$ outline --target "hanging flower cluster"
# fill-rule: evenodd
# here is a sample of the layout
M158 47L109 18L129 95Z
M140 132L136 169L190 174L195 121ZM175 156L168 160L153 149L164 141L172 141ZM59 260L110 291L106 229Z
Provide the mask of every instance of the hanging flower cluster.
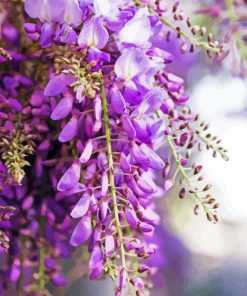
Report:
M173 53L164 50L164 44L169 42L172 30L181 44L181 55L189 49L191 53L198 47L205 49L209 55L220 55L223 47L201 27L195 26L187 18L185 31L165 18L166 11L172 10L173 20L183 22L177 3L172 7L162 7L159 1L153 2L119 0L114 2L107 0L82 1L74 0L25 0L24 9L27 14L24 19L23 4L7 3L1 7L5 12L3 31L5 42L0 52L3 68L1 68L0 105L2 173L1 177L2 191L0 195L4 210L13 211L12 207L17 208L16 218L6 228L10 236L14 233L13 245L25 250L28 254L26 260L13 248L11 275L14 281L22 281L23 269L30 264L39 272L33 276L37 281L27 289L28 294L37 291L46 295L45 284L48 278L58 285L66 284L55 259L69 256L70 252L67 244L76 247L87 242L89 255L89 277L93 279L107 273L117 282L116 295L142 295L150 284L143 278L154 271L143 260L156 252L158 246L152 242L152 237L160 218L153 200L169 190L175 182L177 174L181 176L179 197L191 196L195 201L194 211L197 216L200 208L204 210L209 221L218 222L217 212L218 204L209 192L211 185L204 183L201 173L202 166L191 163L191 152L204 146L213 152L213 156L221 155L227 161L226 150L220 146L220 140L208 133L208 125L200 120L198 115L193 115L187 105L189 97L186 93L183 79L166 69L174 59ZM16 21L8 13L12 9L22 27L19 32L11 23ZM9 239L0 231L1 246L7 250Z
M222 58L228 56L230 69L234 75L246 76L247 72L247 32L246 28L247 12L247 5L246 1L240 0L232 1L234 0L223 0L221 1L215 1L210 5L204 6L197 10L199 14L209 16L213 20L212 24L220 28L221 39L228 44L228 48L218 61L222 62Z

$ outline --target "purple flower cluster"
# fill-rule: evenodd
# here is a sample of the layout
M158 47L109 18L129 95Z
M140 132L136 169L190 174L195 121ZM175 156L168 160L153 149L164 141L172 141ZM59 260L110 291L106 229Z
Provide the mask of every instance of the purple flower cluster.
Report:
M21 33L11 25L8 17L4 20L5 44L1 61L6 67L1 72L0 98L1 148L1 201L8 209L17 208L16 218L7 225L2 225L13 239L10 251L11 259L8 268L11 281L21 283L24 269L30 265L39 272L35 276L37 283L26 287L28 293L36 292L45 293L45 284L48 277L57 285L65 285L65 280L55 259L68 257L71 253L68 244L70 235L70 245L76 247L87 242L90 255L89 266L89 278L94 279L107 272L117 283L116 296L124 295L127 291L141 296L150 284L144 280L144 275L151 274L156 270L139 261L147 258L156 252L158 246L151 241L160 219L154 200L173 187L177 173L181 173L180 199L191 194L196 202L195 215L202 206L210 221L217 221L216 209L218 205L208 192L211 186L203 184L196 188L191 187L190 178L196 178L198 182L202 182L201 166L190 164L191 151L202 142L213 150L214 156L218 154L225 158L225 150L218 146L219 140L206 132L208 127L185 107L189 97L185 92L184 80L166 69L174 59L173 53L166 50L167 34L163 34L167 27L174 28L162 15L168 8L161 8L159 1L153 5L138 1L119 0L114 2L98 0L26 0L24 8L27 15L24 22L23 15L19 16L22 27ZM199 46L214 53L222 50L215 45L196 42L192 32L191 36L175 27L179 39L184 38L194 46ZM0 233L0 243L6 249L9 242L5 234ZM7 3L3 8L7 11L14 7ZM177 3L173 8L173 14L177 9ZM156 36L163 36L158 41ZM72 221L75 225L72 232Z
M224 55L217 59L216 60L218 63L223 61L226 56L228 60L226 64L227 68L235 75L239 75L245 77L247 74L247 54L246 47L247 39L246 20L247 16L246 9L246 1L238 0L235 1L231 0L223 0L219 1L214 1L206 6L201 7L199 6L198 12L201 16L205 15L212 19L212 23L218 30L222 40L227 44L227 49Z

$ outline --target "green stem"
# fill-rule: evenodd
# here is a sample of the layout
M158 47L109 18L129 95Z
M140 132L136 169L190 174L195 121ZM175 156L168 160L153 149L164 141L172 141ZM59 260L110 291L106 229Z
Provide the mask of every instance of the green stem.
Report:
M104 85L103 79L102 78L101 85L101 91L103 110L103 114L105 126L106 144L107 151L108 157L109 175L109 179L113 204L114 218L116 222L116 230L119 238L121 255L121 259L123 268L126 268L125 251L123 240L123 235L119 218L118 206L117 205L117 198L116 189L114 181L113 166L113 157L111 141L110 121L109 120L108 107L106 95Z
M39 268L38 285L38 289L40 292L44 291L45 287L45 247L42 241L41 242L40 250L39 264ZM45 221L43 217L41 217L40 220L40 229L41 237L43 236L45 224Z
M176 162L178 168L180 172L183 177L187 182L189 185L190 186L191 186L189 177L188 176L186 172L184 167L181 164L179 156L172 142L171 136L167 135L166 138L167 143ZM196 200L203 206L205 212L208 213L209 213L208 209L201 199L197 192L193 192L193 195Z
M185 31L180 31L179 34L186 39L192 44L195 46L197 46L209 51L218 53L219 51L220 53L220 48L216 47L213 47L208 44L208 42L202 41L200 41L192 36L184 32ZM151 6L144 3L140 0L131 0L137 5L143 7L147 7L150 13L154 15L154 16L158 16L163 23L175 31L177 31L177 27L174 25L164 17L159 15Z
M24 278L23 265L24 259L25 245L25 241L23 237L21 239L21 246L20 263L20 276L17 283L17 296L22 296L23 294L23 288Z
M230 160L229 159L229 158L224 151L221 150L219 146L210 144L210 143L206 138L201 135L199 131L197 133L196 131L196 136L197 136L199 140L212 150L220 154L222 158L226 161ZM188 128L189 130L194 131L194 129L190 126L188 126Z
M45 257L45 248L46 247L42 246L40 248L40 252L39 269L39 291L44 291L45 285L45 267L44 263Z

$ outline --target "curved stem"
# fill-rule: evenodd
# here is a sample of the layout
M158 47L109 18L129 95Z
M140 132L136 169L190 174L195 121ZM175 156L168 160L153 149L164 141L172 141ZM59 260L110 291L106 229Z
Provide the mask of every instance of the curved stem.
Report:
M181 164L180 159L174 146L172 142L172 140L170 136L168 135L166 135L166 140L168 145L175 160L176 161L177 167L183 177L187 182L189 185L190 186L191 186L189 177L188 176L186 172L184 167ZM196 200L203 206L205 212L207 213L209 212L208 209L201 199L197 192L193 192L193 195Z
M200 41L192 36L181 30L179 33L180 35L181 36L188 40L189 42L195 46L197 46L209 51L213 52L218 53L220 52L220 48L211 46L207 43L209 42L201 41ZM158 16L163 23L172 29L172 30L177 31L177 27L168 20L163 16L161 16L156 12L154 8L153 8L149 5L144 3L140 0L131 0L137 5L143 7L147 7L150 13L154 15L154 16Z
M114 218L116 222L116 230L119 238L121 255L121 259L123 268L126 268L125 251L123 240L123 235L119 218L119 213L117 203L117 198L116 189L114 181L113 166L113 157L111 141L111 137L110 124L108 110L107 100L105 91L103 79L102 78L101 85L101 91L103 110L103 114L105 126L106 144L107 151L108 157L109 175L109 179L113 204Z

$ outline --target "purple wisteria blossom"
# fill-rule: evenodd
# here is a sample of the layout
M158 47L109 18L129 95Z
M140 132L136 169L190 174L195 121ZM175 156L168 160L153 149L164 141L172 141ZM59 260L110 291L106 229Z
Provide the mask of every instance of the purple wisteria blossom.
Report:
M24 285L27 295L49 295L45 285L49 279L56 286L65 286L67 281L57 260L68 258L74 248L86 244L90 257L88 265L88 275L91 280L107 274L116 282L116 295L146 295L151 284L148 279L157 271L155 264L148 266L147 259L157 252L159 247L154 241L156 227L160 222L161 218L155 201L167 192L175 183L177 174L181 174L179 197L192 196L195 201L195 215L202 207L210 221L217 222L217 203L208 192L211 185L202 183L201 165L189 164L192 151L202 144L213 150L213 156L219 154L226 159L225 151L212 136L205 135L207 125L191 112L187 105L189 97L185 90L185 81L166 67L177 57L162 44L165 31L175 28L165 18L165 12L170 9L175 13L178 6L161 8L160 3L123 0L112 1L108 0L26 0L24 4L6 3L2 8L7 12L13 10L14 15L18 15L20 8L26 12L17 19L23 28L7 30L4 45L6 49L0 51L0 62L5 65L0 72L0 132L1 136L0 147L2 160L0 164L0 227L0 250L10 247L7 270L11 282L16 283L19 292ZM183 37L191 44L192 48L199 46L214 54L222 52L220 46L201 41L175 27L176 35L185 53ZM13 20L6 14L2 23L8 27ZM201 184L194 188L195 180ZM3 289L9 289L9 285L3 285ZM163 37L157 41L156 34Z

